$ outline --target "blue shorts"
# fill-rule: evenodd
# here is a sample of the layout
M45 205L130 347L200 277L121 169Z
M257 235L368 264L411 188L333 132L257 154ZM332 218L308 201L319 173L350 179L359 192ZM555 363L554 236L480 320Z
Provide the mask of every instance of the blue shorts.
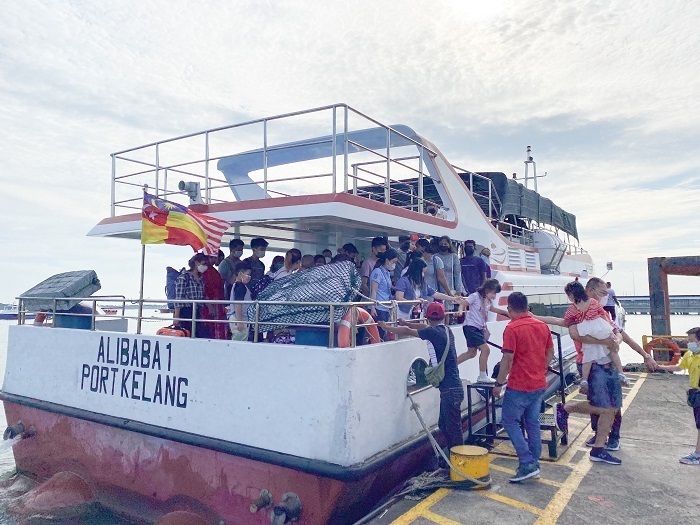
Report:
M600 365L593 362L588 379L588 390L587 399L592 406L600 408L621 408L622 404L622 390L618 372L612 364Z
M467 348L474 348L486 343L484 330L473 327L468 325L463 325L463 331L467 344Z

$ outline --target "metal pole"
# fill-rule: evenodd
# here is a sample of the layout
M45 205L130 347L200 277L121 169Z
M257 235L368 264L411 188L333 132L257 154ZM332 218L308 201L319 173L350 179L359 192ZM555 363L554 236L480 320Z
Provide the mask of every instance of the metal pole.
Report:
M336 142L337 136L337 123L336 106L334 106L332 113L332 193L335 194L337 190L336 186L337 184L336 180L337 168L337 146Z
M357 344L356 336L357 324L357 311L355 307L351 306L351 344L351 348L355 348Z
M267 120L263 120L264 136L263 158L264 180L264 198L267 198L268 177L268 167L267 160L268 162L267 153Z
M349 188L348 181L348 122L349 118L348 111L348 107L344 105L344 190L347 194Z
M192 303L192 310L191 319L192 323L191 326L192 328L190 336L191 338L195 338L196 336L196 332L197 326L196 328L197 309L198 305L199 304L194 301Z
M385 203L390 204L390 187L391 183L390 174L390 157L391 149L390 151L391 131L387 127L387 132L386 161L386 175L385 198Z
M116 212L115 208L116 192L116 179L115 181L116 173L116 158L114 154L112 154L112 167L111 190L111 217L114 217Z
M421 144L420 150L419 163L419 169L418 192L418 212L423 214L424 210L424 184L423 175L424 163L423 158L424 152L424 148Z
M253 342L257 343L258 341L259 327L259 303L260 302L256 301L255 306L255 322L254 326L255 326L254 340Z
M488 205L489 213L489 221L492 217L492 184L490 180L489 179L488 189L489 207Z
M330 318L329 327L329 343L328 347L333 349L334 345L334 306L332 303L330 306L329 314Z
M141 334L142 319L143 307L143 300L144 280L145 258L145 244L142 244L141 263L140 279L139 302L139 306L137 324L137 334Z
M159 195L159 145L158 142L155 146L155 161L156 165L155 178L155 196L158 197Z
M209 153L210 155L209 146L209 133L208 130L205 134L205 182L206 190L205 195L207 204L211 204L211 192L209 174Z

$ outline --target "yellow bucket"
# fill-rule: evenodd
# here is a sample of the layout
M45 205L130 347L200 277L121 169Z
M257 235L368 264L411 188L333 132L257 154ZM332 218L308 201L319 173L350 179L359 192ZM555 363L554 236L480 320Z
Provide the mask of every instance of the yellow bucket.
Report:
M450 460L455 469L472 478L480 479L489 476L489 467L490 461L487 449L482 447L468 445L454 446L450 450ZM450 479L453 481L464 481L466 480L450 469Z

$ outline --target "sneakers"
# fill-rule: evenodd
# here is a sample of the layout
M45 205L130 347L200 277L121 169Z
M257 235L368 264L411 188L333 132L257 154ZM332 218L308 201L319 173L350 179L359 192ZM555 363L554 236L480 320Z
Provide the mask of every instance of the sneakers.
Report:
M679 461L680 463L690 465L700 465L700 455L696 455L696 453L692 453L688 455L680 458Z
M630 381L624 374L620 373L619 372L618 377L619 382L625 386L629 387L631 383L630 382Z
M532 478L536 479L540 477L540 469L536 462L524 465L520 465L515 475L509 478L509 482L513 483L517 483Z
M605 449L611 451L616 451L620 449L620 439L609 439L605 444ZM585 446L590 447L594 447L596 439L595 435L585 441Z
M596 462L602 462L613 465L621 465L622 461L608 453L605 449L602 449L598 452L595 451L598 449L592 449L589 457L591 461Z
M477 383L486 383L490 384L495 383L495 380L489 377L486 373L482 372L478 375L477 379Z
M609 438L606 443L605 445L605 449L611 451L616 451L620 449L620 441L619 439Z
M557 403L554 408L555 423L558 429L565 434L568 434L568 420L569 414L565 409L563 403Z

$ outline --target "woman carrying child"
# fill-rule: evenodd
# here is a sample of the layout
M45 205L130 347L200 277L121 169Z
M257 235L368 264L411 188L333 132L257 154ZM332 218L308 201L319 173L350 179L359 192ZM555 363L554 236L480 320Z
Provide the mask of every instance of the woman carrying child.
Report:
M566 326L571 327L575 325L580 336L590 336L599 340L604 340L613 335L613 327L610 321L608 313L604 310L599 301L593 298L589 298L582 284L578 282L571 282L566 285L565 292L572 302L564 316ZM621 362L617 348L612 352L606 344L582 343L582 380L580 384L581 392L585 394L588 386L588 379L593 362L604 364L604 362L612 362L618 373L619 381L624 384L629 384L628 379L624 376Z

